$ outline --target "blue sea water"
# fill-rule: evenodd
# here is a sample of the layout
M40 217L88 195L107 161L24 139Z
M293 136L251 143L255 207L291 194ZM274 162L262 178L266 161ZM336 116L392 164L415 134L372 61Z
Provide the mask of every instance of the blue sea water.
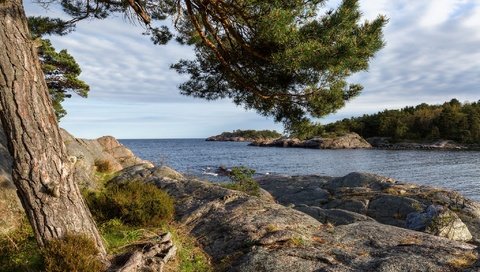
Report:
M323 150L309 149L250 147L248 143L234 142L208 142L203 139L153 139L151 140L121 140L122 144L128 147L138 156L159 165L168 165L180 172L209 179L219 179L213 176L214 170L221 166L229 167L236 166L245 166L256 170L258 174L274 174L295 175L314 174L332 176L342 176L355 171L374 173L394 178L402 181L453 189L475 200L480 200L480 151L428 151L412 150L404 151L382 150Z

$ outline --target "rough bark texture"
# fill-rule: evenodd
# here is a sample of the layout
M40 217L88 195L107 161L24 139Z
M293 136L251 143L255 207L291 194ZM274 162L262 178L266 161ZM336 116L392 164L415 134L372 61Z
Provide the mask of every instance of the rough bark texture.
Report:
M48 91L40 65L36 51L30 39L23 7L21 0L0 0L0 101L1 119L8 143L8 147L14 161L12 175L17 192L31 224L38 242L43 246L49 239L61 238L67 233L83 233L95 240L101 253L105 256L105 250L93 219L82 198L79 190L72 177L71 170L72 166L68 160L65 146L62 141L58 126L48 95Z

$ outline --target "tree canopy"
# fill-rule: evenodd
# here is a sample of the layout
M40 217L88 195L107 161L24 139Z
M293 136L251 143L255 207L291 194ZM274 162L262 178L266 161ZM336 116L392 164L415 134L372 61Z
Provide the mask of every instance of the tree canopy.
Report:
M368 69L370 59L384 46L382 30L388 19L382 16L362 23L358 0L344 0L337 9L328 10L323 14L319 13L326 0L279 0L271 1L249 0L153 0L139 1L135 0L117 1L106 0L72 1L61 1L62 8L72 17L71 21L62 21L57 24L65 27L87 18L103 19L114 13L126 14L133 20L139 20L146 25L146 32L155 44L164 44L174 37L178 42L194 46L197 57L193 60L181 60L171 67L180 73L188 75L189 79L180 86L182 94L211 100L228 98L237 104L266 116L273 116L276 122L283 122L287 130L294 130L297 123L303 123L312 117L316 118L334 112L362 91L362 85L350 84L347 79L354 73ZM176 34L160 22L171 17ZM46 4L52 1L42 0Z
M357 133L366 138L375 136L390 137L395 140L401 140L405 139L416 140L428 140L445 139L457 141L461 143L474 144L480 143L480 101L471 103L460 103L457 99L453 99L440 105L430 105L423 103L416 106L405 107L399 110L385 110L379 113L346 119L325 126L325 130L331 132L345 132L352 131Z

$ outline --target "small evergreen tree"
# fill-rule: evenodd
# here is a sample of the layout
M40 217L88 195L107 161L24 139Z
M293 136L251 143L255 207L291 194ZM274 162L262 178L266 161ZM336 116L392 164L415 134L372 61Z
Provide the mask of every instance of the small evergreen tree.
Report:
M59 120L66 115L66 111L61 104L66 98L70 98L72 93L74 93L84 98L88 96L89 89L89 85L78 78L81 73L80 67L74 58L65 49L57 52L49 40L41 38L44 35L64 35L73 30L72 26L61 20L44 17L29 17L29 27L31 31L32 38L37 42L39 56L42 66L43 71L57 119Z

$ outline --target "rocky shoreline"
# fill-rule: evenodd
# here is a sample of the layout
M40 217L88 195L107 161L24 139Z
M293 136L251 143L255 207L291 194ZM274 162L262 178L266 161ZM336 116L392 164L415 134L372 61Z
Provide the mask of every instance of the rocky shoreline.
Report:
M250 144L251 146L266 147L286 147L301 148L324 149L356 149L371 148L372 146L364 139L356 133L349 133L344 135L336 137L319 137L306 140L301 140L294 138L281 138L273 140L262 140L254 141Z
M386 271L478 271L478 246L480 242L480 203L470 200L455 192L431 187L399 182L390 178L364 173L352 173L344 177L304 176L265 176L257 179L263 191L259 198L183 175L165 166L157 167L136 157L112 137L105 137L95 140L83 140L74 138L66 132L62 132L68 150L75 165L75 174L82 187L95 186L95 161L100 159L110 161L117 173L112 182L126 182L138 180L154 184L169 193L175 200L176 220L194 236L202 248L211 258L213 266L219 271ZM0 227L10 229L15 227L16 213L4 214L13 211L21 212L15 192L9 180L8 156L4 149L0 149L2 172L0 208L2 212Z
M477 271L478 249L480 218L480 204L465 198L455 192L429 187L401 183L388 178L362 173L353 173L344 177L298 176L287 177L271 176L260 179L259 183L265 191L260 197L250 196L242 192L229 190L208 182L185 177L180 174L173 175L168 171L170 177L160 174L166 170L139 165L122 170L113 182L126 182L137 179L152 183L165 190L177 200L176 217L198 240L218 271L386 271Z

